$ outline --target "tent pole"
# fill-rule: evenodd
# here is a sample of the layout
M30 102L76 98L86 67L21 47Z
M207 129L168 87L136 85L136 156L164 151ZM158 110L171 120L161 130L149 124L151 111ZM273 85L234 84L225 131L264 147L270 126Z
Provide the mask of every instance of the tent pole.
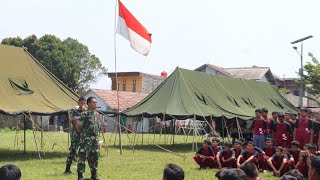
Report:
M192 147L192 151L195 151L195 126L194 125L195 115L194 113L193 122L192 120L193 132L193 138Z
M144 126L143 122L144 124L143 114L142 112L142 117L141 121L142 127L142 144L143 146L144 138Z
M160 122L161 126L159 140L159 144L160 144L162 132L163 132L163 124L162 124L165 120L165 113L163 113L163 117L161 123Z
M43 152L43 121L42 123L43 119L43 117L41 114L41 149ZM68 139L69 139L69 138L68 137Z
M174 128L173 135L173 147L175 145L175 141L176 127L176 120L173 119L173 130Z
M26 154L26 117L24 114L24 154Z

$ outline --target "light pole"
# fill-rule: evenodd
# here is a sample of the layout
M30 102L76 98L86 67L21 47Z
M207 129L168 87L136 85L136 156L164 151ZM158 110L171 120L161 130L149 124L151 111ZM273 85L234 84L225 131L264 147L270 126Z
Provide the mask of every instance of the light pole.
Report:
M300 51L302 52L299 53L296 46L293 47L294 50L300 55L301 61L301 67L299 71L299 73L301 77L300 85L299 102L299 106L300 108L303 107L303 41L304 41L313 37L312 35L305 37L292 42L291 43L291 44L295 44L300 42L301 43L301 47Z

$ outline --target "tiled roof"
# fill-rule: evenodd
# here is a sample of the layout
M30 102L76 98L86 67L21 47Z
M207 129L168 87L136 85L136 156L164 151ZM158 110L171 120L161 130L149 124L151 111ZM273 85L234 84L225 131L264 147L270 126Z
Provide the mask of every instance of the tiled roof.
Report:
M120 111L125 110L133 106L145 98L148 94L144 93L131 92L119 91L119 107ZM96 94L101 98L113 109L118 109L117 96L117 91L110 90L96 89L89 89Z

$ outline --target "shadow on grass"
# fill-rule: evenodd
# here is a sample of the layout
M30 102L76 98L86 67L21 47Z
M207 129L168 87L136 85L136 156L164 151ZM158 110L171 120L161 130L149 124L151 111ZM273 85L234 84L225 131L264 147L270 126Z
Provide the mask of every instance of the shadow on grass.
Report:
M177 153L188 153L192 152L192 143L182 143L178 144L174 144L176 145L168 144L159 144L161 147ZM140 145L134 145L133 147L135 151L138 150L148 151L157 152L164 152L164 150L160 148L153 144L148 144L144 145L138 144ZM132 147L128 145L123 145L123 149L126 150L132 150ZM108 148L113 149L117 149L120 147L117 145L110 145L112 146L108 146ZM198 147L202 146L202 144L200 143L198 143ZM102 148L104 148L103 146Z
M27 151L25 155L23 152L23 150L11 150L0 148L0 162L3 161L20 161L33 159L39 159L38 152L36 151ZM45 152L45 154L44 155L41 151L40 153L42 159L51 159L65 157L66 159L68 155L67 152Z

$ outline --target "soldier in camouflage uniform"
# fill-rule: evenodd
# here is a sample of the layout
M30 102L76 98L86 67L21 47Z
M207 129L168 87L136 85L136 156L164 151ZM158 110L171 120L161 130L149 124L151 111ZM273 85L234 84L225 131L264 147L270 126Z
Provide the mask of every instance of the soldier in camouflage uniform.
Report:
M76 153L78 149L80 140L80 131L77 131L76 126L77 122L80 118L80 114L85 110L86 102L86 100L85 99L81 97L78 101L79 108L71 112L70 122L71 124L70 129L71 127L71 144L69 150L69 154L66 163L66 167L65 174L67 174L72 173L70 169L71 166L74 159L75 159Z
M100 180L97 176L98 161L100 154L99 140L98 138L100 125L100 121L98 112L96 110L97 106L97 102L95 98L90 96L87 100L88 110L85 111L81 113L81 117L78 122L77 127L77 129L81 129L82 130L80 138L80 144L78 156L78 164L77 168L78 174L78 179L84 178L83 177L83 173L85 170L85 162L87 159L91 172L91 179L94 180Z

